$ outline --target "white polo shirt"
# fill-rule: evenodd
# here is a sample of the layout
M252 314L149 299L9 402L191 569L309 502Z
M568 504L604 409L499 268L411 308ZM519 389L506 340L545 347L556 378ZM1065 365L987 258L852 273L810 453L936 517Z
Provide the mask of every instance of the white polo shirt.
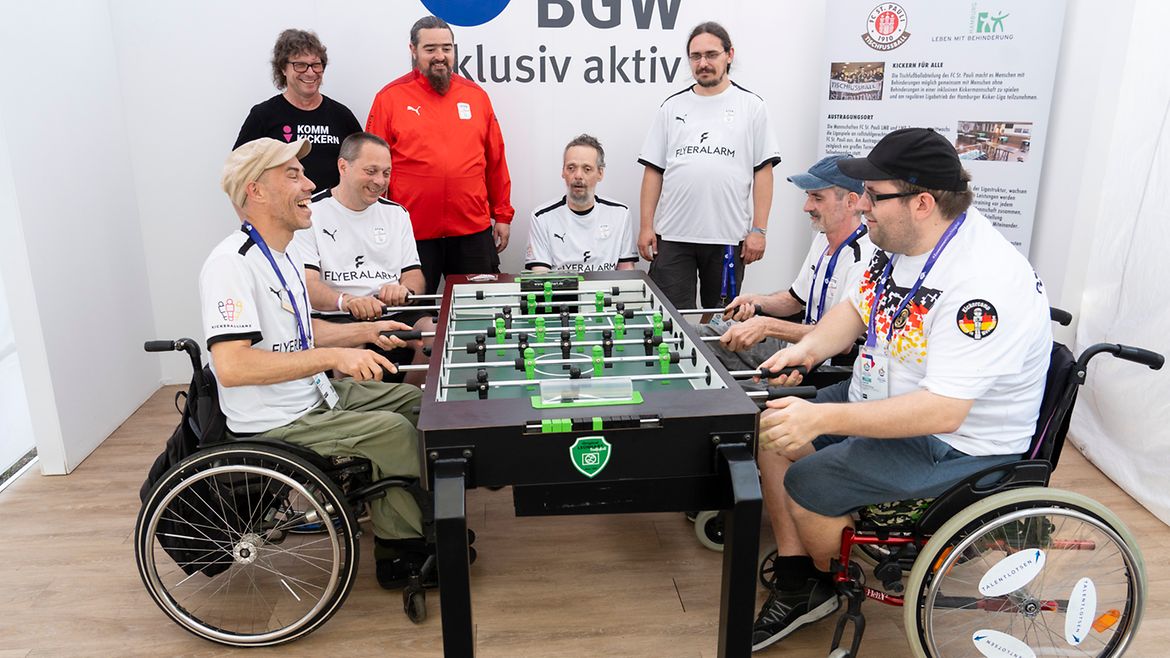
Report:
M726 90L714 96L700 96L690 87L667 98L657 112L641 151L638 162L663 172L663 184L654 219L654 231L666 240L694 243L732 245L744 240L751 223L753 211L751 191L755 170L780 163L778 144L771 127L766 103L758 96L733 83Z
M272 266L247 233L241 230L227 237L214 248L202 267L199 282L203 326L208 348L221 341L249 340L253 349L275 352L301 352L301 345L291 304ZM274 384L227 387L219 384L219 400L230 430L237 432L258 433L288 424L320 404L322 399L311 378L307 377ZM273 251L272 255L296 301L309 347L313 345L308 296L303 280L303 264L290 250L285 253ZM216 370L213 358L212 371Z
M788 291L791 295L806 305L805 317L811 317L814 325L820 318L817 311L822 290L825 290L824 313L841 301L846 300L851 289L856 288L873 255L875 248L866 232L841 250L838 256L831 277L825 286L825 277L829 274L828 267L833 255L828 249L829 243L824 233L818 232L813 240L801 269Z
M1021 453L1029 446L1038 415L1052 344L1049 304L1043 285L1029 263L973 205L965 220L899 318L891 317L918 277L929 254L912 257L898 256L875 318L877 348L889 354L889 393L891 397L924 389L941 396L975 401L958 431L935 436L968 455L1001 455ZM877 249L857 288L850 293L850 301L865 323L869 320L877 283L891 256ZM858 357L850 390L850 401L861 400L859 378L864 359ZM892 323L892 339L886 341Z
M399 282L403 273L421 267L409 214L401 205L382 198L362 211L356 212L347 208L333 197L329 189L312 197L312 227L295 233L292 247L304 261L306 267L319 271L323 282L339 292L357 296L376 295L383 285Z
M570 208L564 196L559 201L549 203L533 212L526 256L526 268L541 266L554 270L578 272L612 271L622 262L638 262L638 253L628 206L596 196L594 207L582 214Z

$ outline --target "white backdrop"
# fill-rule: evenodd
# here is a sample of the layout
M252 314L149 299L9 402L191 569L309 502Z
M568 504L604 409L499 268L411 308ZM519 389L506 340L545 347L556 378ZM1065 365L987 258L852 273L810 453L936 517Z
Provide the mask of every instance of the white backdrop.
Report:
M6 5L0 37L17 59L0 100L0 263L44 473L68 473L158 386L188 379L183 359L144 354L140 342L153 337L199 336L195 278L205 254L236 222L218 186L220 167L250 106L272 95L267 62L276 33L290 26L317 30L329 48L332 64L326 75L325 93L349 105L362 121L375 91L408 69L407 29L425 10L420 0L318 0L176 3L141 0L47 0ZM604 18L606 6L623 5L622 25L611 29L592 28L581 17L579 0L574 24L559 31L535 28L535 0L514 0L498 19L481 28L456 28L457 41L501 54L539 54L539 46L558 56L606 55L611 44L626 50L659 48L658 56L681 56L689 27L704 19L720 20L729 28L738 50L733 79L766 98L785 160L778 168L768 255L748 270L745 291L771 290L788 285L810 238L801 195L782 178L814 161L820 88L824 73L816 63L827 39L858 39L864 25L846 34L826 34L824 3L681 0L674 30L634 28L628 0L590 2ZM1116 213L1101 200L1115 128L1129 122L1129 107L1119 108L1118 91L1128 50L1135 0L1116 0L1105 13L1093 0L1069 0L1030 257L1054 301L1078 314L1087 258L1098 224L1113 227ZM610 169L600 192L635 206L641 170L633 163L654 107L668 94L687 85L684 68L678 80L651 85L566 83L563 87L485 83L501 116L514 183L518 243L526 237L526 215L538 203L560 193L559 152L566 138L581 130L595 130L607 145ZM519 265L522 243L505 253L505 267Z
M603 3L621 7L620 26L602 30L587 23L576 0L575 20L566 28L539 28L537 2L514 0L499 17L480 27L454 27L462 59L482 45L486 55L570 58L564 82L497 83L490 80L490 60L485 66L486 88L500 117L513 184L512 201L517 213L511 246L503 253L503 271L521 269L529 214L543 202L565 193L559 174L563 144L580 132L594 133L606 147L607 172L598 192L631 206L636 216L642 168L635 160L655 108L669 95L691 83L684 41L695 23L717 19L729 30L736 49L732 78L768 101L784 161L778 168L768 251L764 261L747 269L745 289L786 288L812 235L801 209L804 197L783 178L810 165L815 146L815 95L822 75L802 63L820 50L824 8L818 3L769 3L741 1L674 0L662 4L678 6L672 30L664 28L657 10L648 29L637 29L630 3L589 1L601 20L610 16ZM218 186L220 167L250 106L274 94L268 62L276 35L288 26L315 30L328 49L330 64L325 74L323 93L347 105L364 124L374 93L409 69L409 27L428 12L419 1L327 3L309 0L247 3L216 1L185 5L140 0L111 3L111 18L130 137L135 179L158 335L169 337L199 332L196 278L204 255L238 222ZM641 55L678 59L676 78L649 83L588 83L584 78L587 57L602 56L607 79L611 46L623 57ZM164 381L185 381L188 368L176 359L163 360ZM626 62L626 76L634 76L633 61Z
M1080 349L1097 342L1120 343L1144 347L1170 356L1170 308L1165 287L1170 275L1165 246L1170 238L1170 208L1165 200L1170 180L1170 82L1158 61L1165 40L1158 26L1170 22L1170 7L1160 2L1138 1L1118 100L1119 114L1127 118L1116 126L1102 187L1104 191L1099 212L1109 219L1098 226L1089 258L1076 345ZM1166 456L1170 443L1170 369L1155 373L1140 365L1100 355L1089 367L1089 379L1074 414L1073 443L1108 475L1166 523L1170 523L1170 462Z

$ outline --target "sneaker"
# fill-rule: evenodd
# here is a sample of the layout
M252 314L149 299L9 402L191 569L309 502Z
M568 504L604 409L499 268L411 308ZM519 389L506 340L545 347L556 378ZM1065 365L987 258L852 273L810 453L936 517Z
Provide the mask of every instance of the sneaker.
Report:
M753 626L752 651L757 651L774 644L800 627L826 617L838 609L839 603L835 588L819 579L809 579L803 588L793 591L773 590L764 604Z
M375 537L376 578L380 586L388 590L400 589L408 583L411 577L420 574L427 558L433 554L433 545L428 545L423 539L410 539L388 540ZM423 584L430 585L437 584L437 568L433 565Z

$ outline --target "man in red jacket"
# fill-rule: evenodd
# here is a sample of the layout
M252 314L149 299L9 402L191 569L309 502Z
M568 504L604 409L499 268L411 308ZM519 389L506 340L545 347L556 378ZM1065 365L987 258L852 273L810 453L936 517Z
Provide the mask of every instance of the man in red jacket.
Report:
M452 73L455 57L453 32L445 20L430 15L417 21L411 30L412 71L385 86L375 97L365 129L383 138L390 144L394 174L389 183L388 197L409 210L428 293L436 293L441 275L498 272L499 254L508 244L514 210L510 202L510 181L500 128L487 93L471 81Z

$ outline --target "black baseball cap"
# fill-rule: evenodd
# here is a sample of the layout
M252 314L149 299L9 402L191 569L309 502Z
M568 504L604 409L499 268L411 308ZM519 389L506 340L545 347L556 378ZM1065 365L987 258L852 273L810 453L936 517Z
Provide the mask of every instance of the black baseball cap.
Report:
M901 180L928 189L963 192L967 190L967 183L962 178L962 166L955 148L945 137L928 128L906 128L891 132L881 139L866 157L840 160L837 165L846 176L862 180Z

